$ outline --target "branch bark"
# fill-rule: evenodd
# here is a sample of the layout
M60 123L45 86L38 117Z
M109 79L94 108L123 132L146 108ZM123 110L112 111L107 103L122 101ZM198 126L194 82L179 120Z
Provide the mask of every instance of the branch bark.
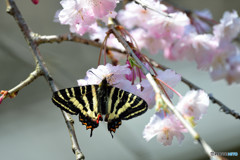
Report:
M58 90L58 89L53 80L48 70L37 46L38 45L34 40L32 36L34 35L32 31L29 28L22 16L14 1L15 0L6 0L6 2L7 10L6 8L7 13L8 13L13 16L21 31L23 33L24 37L28 44L32 52L36 65L37 66L38 66L43 76L44 76L48 83L53 93L54 92ZM80 149L79 144L78 146L77 138L75 132L75 130L73 124L74 122L70 116L70 115L63 111L61 111L67 125L70 136L70 137L72 144L72 149L76 156L76 160L80 160L84 159L84 156Z

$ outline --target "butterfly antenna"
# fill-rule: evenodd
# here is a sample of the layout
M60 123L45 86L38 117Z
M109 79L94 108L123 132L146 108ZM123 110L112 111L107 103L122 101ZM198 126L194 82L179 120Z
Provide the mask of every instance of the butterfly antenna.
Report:
M96 74L92 71L90 69L89 73L90 72L95 75L95 76L101 80L103 79L101 78Z

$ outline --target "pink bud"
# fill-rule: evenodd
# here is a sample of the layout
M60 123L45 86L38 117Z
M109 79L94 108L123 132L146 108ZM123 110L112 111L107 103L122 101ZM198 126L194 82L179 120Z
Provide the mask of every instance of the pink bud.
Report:
M32 1L36 6L39 2L39 0L32 0Z

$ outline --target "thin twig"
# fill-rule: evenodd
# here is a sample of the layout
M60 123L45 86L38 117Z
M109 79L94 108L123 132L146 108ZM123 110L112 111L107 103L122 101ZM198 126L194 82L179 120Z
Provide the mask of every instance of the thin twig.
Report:
M132 1L136 1L134 2L140 5L145 9L147 8L148 9L159 14L167 17L172 17L170 16L166 13L162 11L160 11L154 8L154 6L151 6L149 5L145 2L141 0L134 0Z
M115 30L114 24L110 24L109 27L112 31L112 32L118 40L124 47L129 55L131 55L135 60L141 67L142 72L145 74L149 82L152 86L156 94L157 99L162 98L171 110L188 130L192 137L199 142L205 151L207 155L211 158L211 154L210 153L214 151L212 149L200 136L192 127L183 117L181 114L173 105L168 99L161 91L158 86L150 72L148 70L140 60L135 54L131 48L126 41L116 29ZM221 160L221 157L217 156L214 158Z
M37 78L42 75L42 74L41 70L37 67L36 68L33 72L31 72L27 78L23 81L18 84L18 85L13 88L9 90L8 91L8 92L5 98L15 93L18 93L21 89L25 87L31 83Z
M39 68L47 81L50 87L53 92L57 91L58 89L53 80L43 60L37 45L33 39L32 36L33 35L22 16L15 3L14 0L6 0L6 4L7 8L6 10L9 14L13 16L22 32L26 40L30 47L37 66L39 66ZM70 134L70 138L72 143L72 148L76 156L76 159L79 160L84 159L84 156L81 151L77 141L73 124L73 120L71 118L66 112L62 111L63 116L67 125Z
M34 33L33 35L32 33L35 42L39 45L45 43L53 43L55 42L60 43L65 41L69 41L82 43L88 45L89 45L101 48L102 47L102 43L97 42L97 39L96 41L92 40L86 39L80 36L73 33L71 33L60 35L41 35ZM114 51L121 53L125 52L121 50L113 47L109 47L109 46L105 49L109 50Z
M209 97L212 102L213 103L217 104L220 108L220 110L227 114L229 114L236 118L236 119L240 119L240 114L229 108L219 100L212 95L213 94L208 94ZM202 89L185 78L183 77L181 77L181 81L187 85L191 89L199 90L199 89L203 90ZM153 66L162 70L164 70L169 69L169 68L163 65L159 64L155 61L149 58L147 58L147 59Z

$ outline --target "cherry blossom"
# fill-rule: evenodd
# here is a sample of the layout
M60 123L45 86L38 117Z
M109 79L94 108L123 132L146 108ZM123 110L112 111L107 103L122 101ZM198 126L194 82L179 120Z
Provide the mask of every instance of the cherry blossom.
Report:
M56 17L58 18L61 24L70 25L70 31L82 35L87 32L92 30L91 25L95 23L97 18L98 19L106 21L107 17L114 17L116 16L116 12L114 12L116 5L119 1L117 0L90 0L86 1L80 0L63 0L59 3L62 5L63 9L57 13Z
M163 113L156 112L150 119L150 122L146 125L144 130L143 133L143 137L147 142L155 136L157 136L157 140L166 146L167 145L171 145L174 136L175 136L180 144L183 139L184 139L184 136L182 132L186 131L185 130L180 121L173 115L169 115L165 117L164 118Z
M184 116L189 117L194 117L194 120L198 120L202 118L203 114L205 114L208 106L209 106L209 98L207 94L202 90L197 90L199 91L193 90L192 91L188 91L185 96L181 98L176 106L176 107Z
M132 36L137 43L137 47L138 45L139 49L143 49L144 48L148 50L151 54L155 54L159 53L159 51L163 50L165 45L166 45L166 41L162 39L157 39L151 34L144 29L142 28L137 28L135 29L130 31L131 36Z
M211 31L211 25L209 25L213 23L213 20L212 15L210 11L206 9L203 10L199 11L198 10L194 11L187 15L191 18L190 19L191 25L194 27L197 33L202 34L206 33Z
M81 79L77 80L79 86L92 85L96 84L100 84L103 79L106 78L107 78L108 83L113 86L132 93L138 95L142 95L141 91L137 89L137 87L136 85L132 85L130 81L125 78L125 75L130 73L131 72L127 65L119 66L121 65L115 66L114 66L110 64L105 64L107 65L100 65L95 69L93 68L88 70L84 79Z
M90 38L90 39L94 40L98 40L99 42L103 42L106 36L106 32L109 30L105 27L102 27L98 26L96 23L92 25L92 27L94 31L89 34ZM107 41L107 46L111 47L115 47L116 48L124 51L125 49L120 42L116 39L114 35L111 34L108 38ZM118 60L122 59L126 57L125 55L114 51L111 51L111 52L116 60Z
M211 66L212 62L217 50L215 49L217 48L219 44L217 40L210 34L197 34L193 33L186 36L185 36L180 40L175 43L169 48L166 49L164 54L166 58L173 60L182 59L194 60L198 63L198 68L205 69L207 69Z
M228 62L229 66L229 70L227 76L227 78L226 78L229 84L234 83L232 82L240 83L240 53L234 56L230 57L229 56Z
M144 91L143 92L139 92L140 94L139 96L146 100L149 106L149 108L152 108L154 106L155 102L155 93L152 88L152 87L148 81L149 80L145 79L139 84L141 85L138 85L138 89L142 89L140 88L142 87ZM181 81L181 76L173 71L169 69L168 69L164 71L158 70L157 72L157 76L156 78L160 79L169 85L169 86L174 87ZM173 91L167 87L163 85L164 88L166 92L170 98L173 98Z
M177 39L181 38L185 31L185 27L190 24L190 21L186 14L181 12L176 12L174 13L170 13L169 15L170 17L155 15L147 22L148 26L146 26L149 32L157 38L164 38L166 41L171 42L175 40L173 39Z
M221 20L220 19L220 24L214 26L213 29L214 30L213 32L216 38L227 41L230 41L237 37L240 32L240 19L236 11L230 12L226 11L223 16Z
M108 83L112 85L117 85L118 82L119 84L122 80L126 80L125 79L124 75L130 73L130 68L129 70L128 65L120 66L121 65L115 66L114 66L110 64L105 64L107 65L99 65L97 69L95 69L93 68L88 70L86 74L86 77L83 79L78 80L78 84L79 86L88 85L97 84L101 83L102 79L103 79L106 77L110 77Z
M149 20L151 20L153 15L156 14L159 16L163 16L153 11L144 9L143 7L139 5L134 2L130 2L125 6L125 10L120 10L117 17L118 21L126 27L126 28L131 29L136 26L142 27L145 28L148 23ZM152 6L156 9L155 10L161 11L165 11L167 8L166 6L160 3L153 0L147 0L149 1L144 1L148 3L148 5Z

